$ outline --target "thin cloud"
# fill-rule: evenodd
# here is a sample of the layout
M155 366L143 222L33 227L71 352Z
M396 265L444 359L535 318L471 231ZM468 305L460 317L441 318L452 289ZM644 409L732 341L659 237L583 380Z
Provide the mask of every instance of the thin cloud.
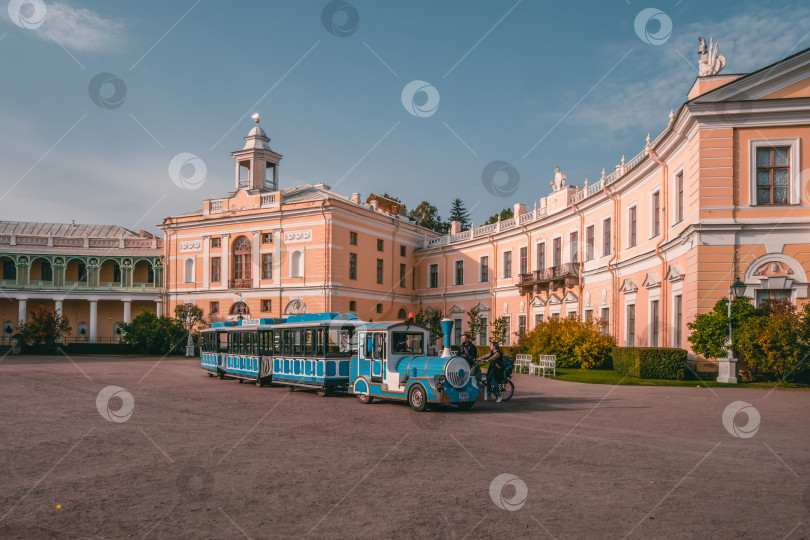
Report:
M85 52L107 52L118 47L121 41L124 28L123 23L112 19L105 18L94 12L84 8L75 8L61 2L47 3L47 12L44 23L36 31L37 36L46 40L55 41L68 49Z

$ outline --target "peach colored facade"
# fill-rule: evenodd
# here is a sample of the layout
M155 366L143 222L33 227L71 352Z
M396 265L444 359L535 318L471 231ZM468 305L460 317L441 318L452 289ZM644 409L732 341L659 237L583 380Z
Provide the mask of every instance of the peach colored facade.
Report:
M225 198L204 201L203 210L165 219L162 226L165 236L164 258L167 262L166 293L169 312L179 303L194 302L203 309L211 322L246 317L278 317L284 314L327 311L354 312L362 319L385 320L395 319L414 309L417 303L414 286L415 249L421 247L426 234L435 235L411 223L408 217L379 208L377 199L362 205L358 194L348 197L337 194L324 184L300 186L277 190L280 155L270 150L269 139L257 125L245 139L244 149L233 153L236 168L235 189Z
M747 285L746 295L757 299L787 297L800 304L807 301L808 287L810 224L810 66L810 51L806 51L750 75L699 77L689 95L689 99L672 118L666 130L629 161L622 162L596 182L579 187L561 185L529 211L518 203L514 219L426 241L417 268L419 299L460 320L471 306L480 306L489 320L503 316L510 320L512 332L531 330L540 318L573 316L603 318L620 345L688 347L686 323L699 313L708 311L720 297L728 296L730 279L738 275Z

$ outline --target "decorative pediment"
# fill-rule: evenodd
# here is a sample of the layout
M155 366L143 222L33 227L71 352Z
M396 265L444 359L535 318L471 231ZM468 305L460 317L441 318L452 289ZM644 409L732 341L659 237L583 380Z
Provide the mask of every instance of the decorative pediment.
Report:
M565 303L575 303L579 302L577 297L573 292L570 291L565 294L563 301Z
M648 289L660 287L661 283L656 274L652 273L648 273L646 276L642 286Z
M535 296L533 300L531 301L530 305L533 307L544 307L546 304L542 299L540 296Z
M456 314L461 313L465 313L465 310L461 307L458 305L453 305L450 310L450 313Z
M558 305L562 303L561 299L555 294L551 294L548 299L547 304L550 305Z
M775 261L771 261L761 265L754 271L753 276L758 277L786 276L794 274L793 270L786 264Z
M683 280L684 276L683 272L678 264L672 262L669 266L665 279L671 282L674 282Z
M625 279L619 291L626 294L637 292L638 288L636 284L630 279Z
M489 307L482 303L480 303L476 306L480 312L487 312L489 311Z

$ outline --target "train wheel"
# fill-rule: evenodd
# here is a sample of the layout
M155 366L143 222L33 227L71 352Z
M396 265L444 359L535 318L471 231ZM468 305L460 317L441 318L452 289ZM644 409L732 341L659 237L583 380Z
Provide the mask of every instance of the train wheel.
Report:
M320 387L322 388L318 388L316 392L319 397L326 397L328 392L326 388L324 387Z
M472 409L475 404L474 400L471 402L462 402L456 403L456 405L459 409L463 410L467 410Z
M374 397L368 394L357 394L357 398L360 403L365 404L369 404L373 402L374 398Z
M415 384L411 389L408 395L408 402L412 409L418 412L421 412L425 410L427 406L427 397L425 389L420 384Z
M215 376L211 373L208 373L209 378L210 377L211 377Z

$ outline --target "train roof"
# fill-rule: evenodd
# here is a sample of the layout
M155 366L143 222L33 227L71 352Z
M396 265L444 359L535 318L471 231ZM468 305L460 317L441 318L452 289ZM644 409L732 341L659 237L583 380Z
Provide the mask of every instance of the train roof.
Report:
M375 322L366 323L358 327L358 329L369 330L385 330L396 327L401 326L408 328L412 328L420 330L427 330L421 326L414 323L410 324L406 322L400 321L390 321L388 322L381 322L373 323Z

